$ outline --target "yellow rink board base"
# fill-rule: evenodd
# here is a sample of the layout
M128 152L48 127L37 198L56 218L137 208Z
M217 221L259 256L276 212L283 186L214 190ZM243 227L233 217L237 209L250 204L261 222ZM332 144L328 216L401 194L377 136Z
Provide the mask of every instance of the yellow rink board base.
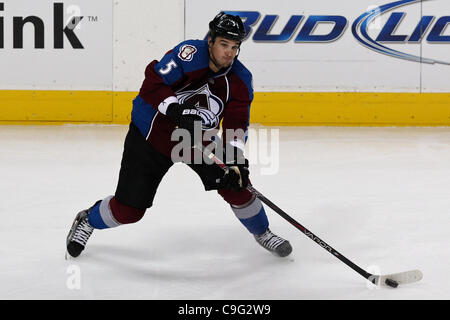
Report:
M385 93L371 92L367 93L337 92L306 93L288 92L256 92L252 106L250 123L275 126L450 126L450 93ZM132 102L138 92L86 91L42 91L20 90L0 90L0 124L47 124L90 123L123 124L129 124Z

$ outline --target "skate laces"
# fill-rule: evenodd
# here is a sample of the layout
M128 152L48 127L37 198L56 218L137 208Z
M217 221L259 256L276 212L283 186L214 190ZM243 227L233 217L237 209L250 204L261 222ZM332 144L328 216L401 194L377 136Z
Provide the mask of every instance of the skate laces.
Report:
M271 250L275 250L279 245L285 241L284 239L274 234L268 229L266 232L261 235L255 236L256 240L262 245L267 248Z
M82 245L85 246L94 229L90 226L87 220L88 219L82 219L78 226L77 227L71 240L77 242Z

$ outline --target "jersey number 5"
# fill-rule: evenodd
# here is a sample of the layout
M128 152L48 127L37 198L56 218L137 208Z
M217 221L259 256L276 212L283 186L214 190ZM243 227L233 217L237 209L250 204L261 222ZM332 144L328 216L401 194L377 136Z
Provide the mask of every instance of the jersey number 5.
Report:
M171 72L172 69L177 67L177 65L173 59L166 64L165 68L162 68L158 71L163 75L165 75Z

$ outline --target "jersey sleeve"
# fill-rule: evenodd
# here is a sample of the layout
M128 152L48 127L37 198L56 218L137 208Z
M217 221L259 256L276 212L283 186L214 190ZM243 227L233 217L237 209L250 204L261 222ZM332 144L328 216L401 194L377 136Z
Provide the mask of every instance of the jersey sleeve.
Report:
M153 60L147 67L145 71L145 78L139 94L145 101L159 111L165 114L168 104L175 102L179 102L173 89L175 86L184 80L186 72L196 64L192 61L197 49L194 45L185 42L176 46L174 49L167 52L160 61Z

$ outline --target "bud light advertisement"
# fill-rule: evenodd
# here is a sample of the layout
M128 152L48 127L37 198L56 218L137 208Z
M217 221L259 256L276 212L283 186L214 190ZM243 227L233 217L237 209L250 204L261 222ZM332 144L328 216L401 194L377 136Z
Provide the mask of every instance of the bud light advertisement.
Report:
M275 3L268 1L230 1L225 5L219 1L211 1L211 14L215 11L221 10L241 17L246 31L246 40L241 44L240 58L255 74L255 89L263 91L351 91L416 92L449 92L449 86L443 82L450 69L450 1L441 0L329 1L288 1L280 0ZM200 32L206 39L207 33L201 25L206 23L198 17L192 18L200 2L187 2L186 15L186 38L193 37ZM202 14L208 16L209 11L205 7Z

